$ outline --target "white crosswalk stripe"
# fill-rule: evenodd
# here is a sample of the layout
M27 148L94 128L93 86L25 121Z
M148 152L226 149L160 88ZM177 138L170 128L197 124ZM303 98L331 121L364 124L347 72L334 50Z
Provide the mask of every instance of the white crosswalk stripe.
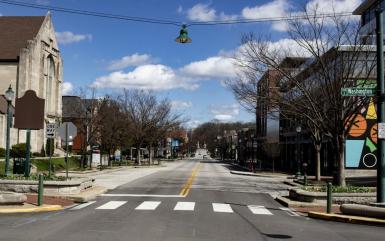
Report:
M144 201L138 205L134 210L146 210L153 211L157 209L161 205L162 201ZM247 208L252 214L259 215L275 215L264 206L258 205L247 205L242 208L248 207ZM196 202L187 202L179 201L174 205L173 211L191 211L191 212L195 211ZM110 201L94 209L101 210L112 210L117 209L126 204L128 201ZM212 203L213 212L218 213L234 213L231 205L226 203ZM96 201L89 201L89 202L78 205L69 209L70 210L80 210L90 206L96 203ZM284 211L287 215L292 216L301 216L293 210L289 208L283 207L279 207L280 210Z
M252 205L248 205L249 210L254 214L263 215L273 215L270 211L263 206Z
M174 208L174 210L181 211L194 211L195 206L195 202L178 202Z
M140 204L140 205L135 208L137 210L154 210L158 207L161 202L159 201L144 201L144 202Z
M230 205L231 204L217 203L212 203L213 211L215 212L232 213L233 213L233 211Z
M284 207L280 207L280 209L284 211L290 216L300 216L300 215L291 209L289 208Z
M96 208L97 209L101 209L103 210L108 209L106 210L116 209L125 204L126 203L128 202L126 201L110 201L103 205Z
M79 210L91 205L95 203L97 201L89 201L91 202L87 202L76 206L70 209L73 210Z

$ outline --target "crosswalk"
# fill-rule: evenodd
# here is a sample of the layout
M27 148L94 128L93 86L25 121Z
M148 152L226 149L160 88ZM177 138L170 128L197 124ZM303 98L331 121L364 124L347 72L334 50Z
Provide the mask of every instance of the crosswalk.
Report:
M96 205L96 201L89 201L91 202L83 203L71 208L70 210L80 210L89 207L91 207L96 210L114 210L119 208L125 205L128 205L126 201L109 201L100 205ZM153 211L161 206L162 201L144 201L139 204L140 205L136 204L134 209L138 211L144 211L142 210ZM271 215L275 215L267 207L259 205L245 205L250 212L255 215L264 215L268 216ZM214 213L234 213L234 211L231 204L225 203L211 203L211 208ZM186 211L195 211L196 206L194 202L186 202L178 201L172 210L177 212ZM290 216L299 216L296 212L288 208L280 207L279 210L285 213Z

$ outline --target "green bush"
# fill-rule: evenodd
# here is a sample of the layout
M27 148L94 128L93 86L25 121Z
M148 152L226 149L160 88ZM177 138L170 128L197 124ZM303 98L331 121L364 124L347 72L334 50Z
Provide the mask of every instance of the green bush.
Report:
M11 156L17 158L25 158L26 156L26 143L18 143L20 144L16 144L12 146L11 151Z
M6 150L4 148L0 148L0 157L5 157L6 154Z
M43 154L40 152L33 152L32 155L32 157L45 157L45 154Z

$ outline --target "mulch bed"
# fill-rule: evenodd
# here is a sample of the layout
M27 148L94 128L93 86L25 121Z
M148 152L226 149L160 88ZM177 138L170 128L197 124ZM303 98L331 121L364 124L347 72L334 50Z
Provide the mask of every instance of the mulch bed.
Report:
M326 212L326 207L300 207L296 208L292 208L299 212L303 213L307 213L311 211L316 212ZM333 206L332 209L332 213L338 214L342 214L339 207L335 206Z
M58 197L55 197L43 196L43 204L56 205L60 205L66 207L74 204L75 203L71 200ZM25 202L32 204L37 205L37 194L27 194L27 201Z

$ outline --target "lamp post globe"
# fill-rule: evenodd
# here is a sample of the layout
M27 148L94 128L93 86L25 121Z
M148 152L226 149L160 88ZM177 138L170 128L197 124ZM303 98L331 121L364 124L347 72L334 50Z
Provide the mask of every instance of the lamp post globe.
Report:
M295 175L298 179L301 175L301 171L300 156L300 145L299 141L300 137L300 134L302 130L301 126L297 126L296 128L297 138L297 146L296 150L297 154L297 171Z
M13 100L14 96L14 91L12 89L11 84L5 93L5 97L8 102L11 102Z

